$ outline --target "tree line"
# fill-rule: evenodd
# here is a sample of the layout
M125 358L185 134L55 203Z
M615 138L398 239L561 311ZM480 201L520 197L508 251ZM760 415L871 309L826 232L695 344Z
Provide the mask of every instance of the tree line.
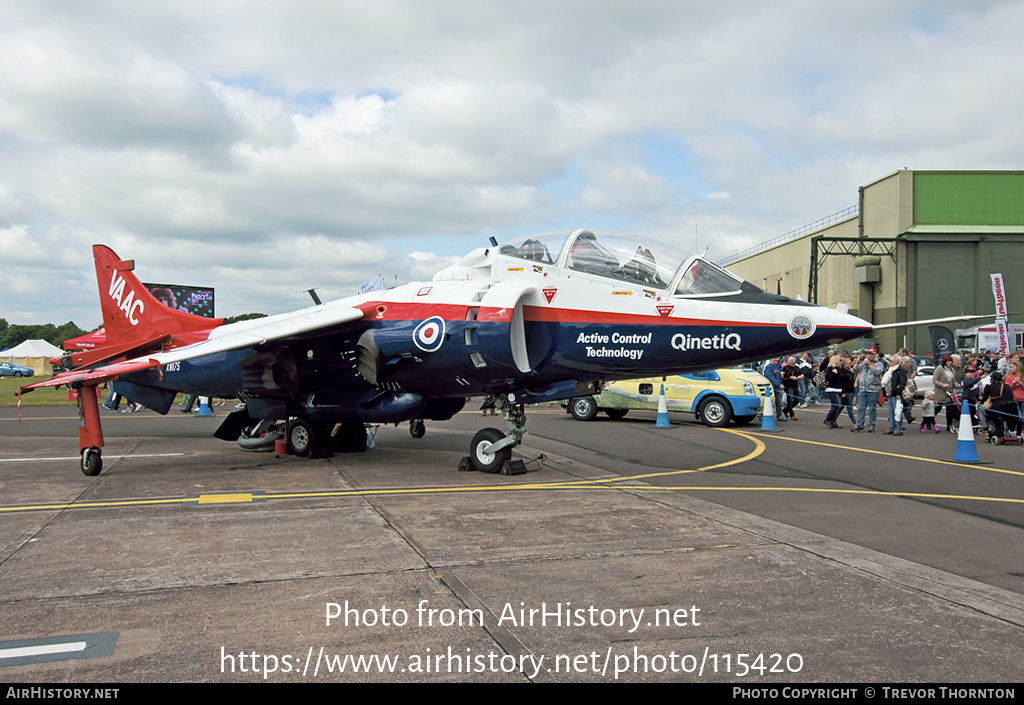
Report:
M77 337L89 332L80 328L71 321L59 326L50 323L25 325L19 324L10 325L6 319L0 318L0 350L14 347L27 340L42 339L62 349L64 340Z
M58 347L63 349L63 341L78 337L94 330L83 330L70 321L57 327L53 323L24 325L20 324L9 324L6 319L0 317L0 350L14 347L27 340L44 340ZM231 323L236 321L262 317L266 315L261 313L248 313L226 319L224 323Z

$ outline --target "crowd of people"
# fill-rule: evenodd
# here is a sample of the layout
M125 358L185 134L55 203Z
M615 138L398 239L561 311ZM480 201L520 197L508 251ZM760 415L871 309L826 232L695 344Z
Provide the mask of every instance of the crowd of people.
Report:
M937 419L944 414L946 431L957 432L962 405L966 403L974 430L985 436L1019 436L1024 425L1024 366L1020 352L999 355L988 352L947 355L937 362L932 379L934 388L925 393L918 409L920 420L916 416L919 363L917 358L905 348L885 359L872 349L851 354L833 348L816 364L808 352L786 358L773 358L762 365L761 372L774 388L775 417L779 421L797 420L796 409L827 401L829 409L823 423L831 429L842 429L839 420L844 412L848 417L854 433L874 432L880 408L884 408L888 418L887 435L902 436L911 423L919 422L918 432L942 432Z
M110 412L117 412L122 400L127 402L125 409L121 410L121 413L133 413L143 408L143 405L128 398L110 389L106 399L102 405L104 409ZM183 413L191 413L197 407L200 397L196 395L184 394L181 404L183 408L179 411ZM227 400L222 399L217 401L210 397L209 402L210 406L224 406L228 404ZM235 408L241 408L245 406L243 403L238 403Z

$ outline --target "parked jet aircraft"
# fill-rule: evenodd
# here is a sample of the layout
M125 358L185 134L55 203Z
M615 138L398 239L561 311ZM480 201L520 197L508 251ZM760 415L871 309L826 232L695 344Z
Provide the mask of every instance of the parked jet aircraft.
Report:
M485 428L473 437L469 456L475 468L492 472L505 463L525 432L525 405L596 393L602 380L670 375L735 364L870 335L872 324L845 313L765 292L703 258L623 234L578 230L540 235L476 250L426 283L414 283L306 308L300 311L227 325L171 310L152 297L131 272L133 265L99 244L93 250L109 347L80 353L65 361L75 369L22 390L63 384L86 389L110 380L115 390L159 413L168 413L177 392L244 399L249 419L289 419L287 438L295 453L313 454L333 438L364 439L363 424L448 419L462 409L467 397L481 396L504 413L505 429ZM80 391L81 470L89 476L101 472L103 440L96 395Z

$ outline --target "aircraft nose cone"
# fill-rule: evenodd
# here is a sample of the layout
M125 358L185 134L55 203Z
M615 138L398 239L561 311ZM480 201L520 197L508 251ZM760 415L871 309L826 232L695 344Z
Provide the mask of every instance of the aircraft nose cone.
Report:
M840 342L857 338L872 336L873 327L871 323L853 315L832 309L825 309L829 312L823 322L835 339L829 338L829 342Z

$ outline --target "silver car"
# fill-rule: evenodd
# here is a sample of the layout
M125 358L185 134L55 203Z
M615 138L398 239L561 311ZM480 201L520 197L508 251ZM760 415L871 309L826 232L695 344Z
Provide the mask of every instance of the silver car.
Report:
M925 392L933 390L934 386L933 375L936 367L930 365L920 365L916 375L913 380L916 386L915 398L924 398Z

